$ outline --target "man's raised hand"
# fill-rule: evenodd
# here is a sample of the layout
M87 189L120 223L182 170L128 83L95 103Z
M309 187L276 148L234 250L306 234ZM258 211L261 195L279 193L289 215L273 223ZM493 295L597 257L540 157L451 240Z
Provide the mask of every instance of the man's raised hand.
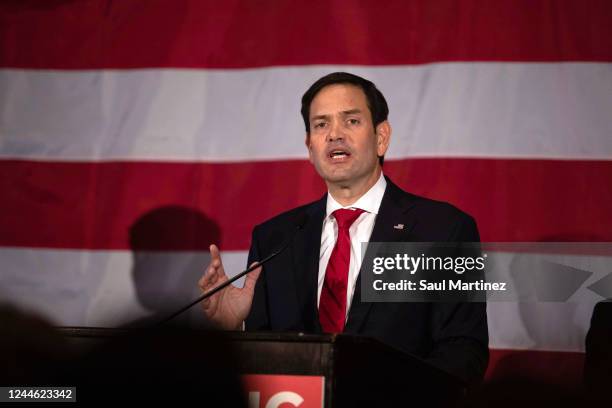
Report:
M252 303L256 281L263 268L259 267L246 275L243 288L239 288L232 285L229 285L202 302L203 309L209 321L221 328L227 330L239 330L243 322L249 314ZM199 282L199 286L204 293L229 280L225 272L218 247L214 244L210 246L211 260Z

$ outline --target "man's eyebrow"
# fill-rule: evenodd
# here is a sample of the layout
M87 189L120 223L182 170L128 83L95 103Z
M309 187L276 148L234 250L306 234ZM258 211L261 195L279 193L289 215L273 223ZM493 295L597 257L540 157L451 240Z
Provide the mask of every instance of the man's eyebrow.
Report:
M347 116L353 114L358 114L362 113L362 109L354 108L356 109L351 109L340 112L343 116ZM310 121L311 120L312 121L320 119L328 119L332 116L330 115L326 114L322 114L311 117Z
M310 121L311 120L312 121L320 119L329 119L330 117L330 115L324 114L320 114L322 115L318 115L311 117Z

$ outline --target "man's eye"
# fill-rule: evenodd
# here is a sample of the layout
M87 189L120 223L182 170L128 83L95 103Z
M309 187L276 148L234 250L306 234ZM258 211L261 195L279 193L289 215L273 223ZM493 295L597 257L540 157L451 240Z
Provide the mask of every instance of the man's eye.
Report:
M360 120L358 119L351 118L353 119L348 119L348 123L351 125L358 125L360 122Z
M320 129L325 127L326 123L324 122L317 122L319 123L315 123L314 127Z

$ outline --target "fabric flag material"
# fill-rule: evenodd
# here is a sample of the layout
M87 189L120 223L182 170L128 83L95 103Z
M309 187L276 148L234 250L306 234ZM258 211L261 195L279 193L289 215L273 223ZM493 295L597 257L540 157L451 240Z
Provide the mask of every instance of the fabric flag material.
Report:
M228 272L243 269L253 226L278 213L321 197L326 188L307 160L299 101L303 92L316 78L333 71L349 71L374 81L388 99L393 136L383 171L403 188L414 193L450 202L476 217L483 242L567 241L571 242L612 241L612 64L612 3L605 1L424 1L356 2L344 1L287 3L271 2L155 1L4 2L0 13L0 297L45 314L61 325L113 326L161 313L198 295L196 282L208 260L208 244L219 243ZM518 371L565 384L576 384L580 379L586 330L597 294L586 292L577 294L574 302L533 304L493 303L488 306L492 356L488 377ZM581 254L559 254L560 260L570 265ZM185 319L202 319L196 307Z

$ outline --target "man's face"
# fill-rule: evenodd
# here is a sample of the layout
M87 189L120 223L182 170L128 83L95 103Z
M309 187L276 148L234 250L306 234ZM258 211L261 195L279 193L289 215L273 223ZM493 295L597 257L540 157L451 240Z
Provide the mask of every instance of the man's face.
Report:
M388 146L390 134L390 127L386 121L378 125L376 131L373 126L371 113L368 107L365 94L360 88L349 84L334 84L321 89L313 100L310 107L310 135L306 135L306 145L309 151L309 159L326 183L341 187L352 187L362 183L368 183L377 179L380 166L378 156L384 155Z

